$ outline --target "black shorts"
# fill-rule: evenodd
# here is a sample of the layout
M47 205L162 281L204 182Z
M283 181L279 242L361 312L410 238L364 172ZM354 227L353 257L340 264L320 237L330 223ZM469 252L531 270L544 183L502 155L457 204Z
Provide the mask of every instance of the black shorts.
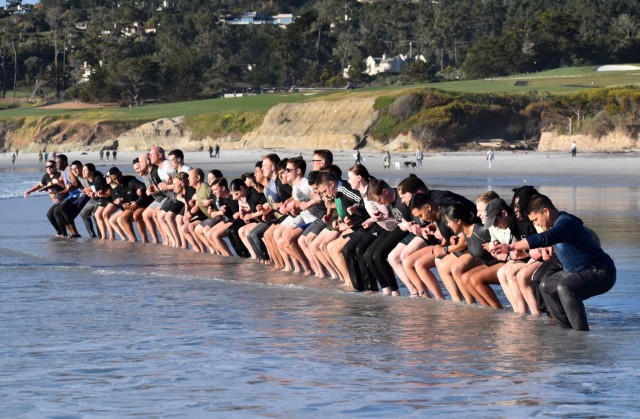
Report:
M169 212L176 214L181 214L184 209L184 203L181 202L176 200L169 199L165 202L164 202L161 208L162 211Z
M304 236L305 236L311 233L318 235L324 229L326 225L321 219L317 219L308 225L308 227L304 230L303 235Z

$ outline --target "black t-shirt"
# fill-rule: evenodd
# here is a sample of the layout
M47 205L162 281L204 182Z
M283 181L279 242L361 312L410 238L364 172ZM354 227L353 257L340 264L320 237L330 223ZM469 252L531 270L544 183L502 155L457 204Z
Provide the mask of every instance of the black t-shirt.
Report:
M249 188L246 200L247 205L249 206L250 212L256 212L258 205L261 205L267 202L265 195L260 193L254 188Z
M279 202L283 202L290 198L292 195L292 186L287 184L283 184L279 177L276 177L275 181L277 193L279 198Z
M89 181L88 183L92 190L97 193L100 192L106 192L110 187L106 182L106 180L100 172L96 172L92 181ZM101 197L96 200L101 204L105 204L111 201L111 197Z
M519 220L514 216L511 224L510 228L514 237L518 240L523 239L531 235L537 234L535 227L531 221L527 219Z
M414 221L414 217L413 217L409 208L402 200L402 199L396 188L396 199L394 203L390 207L390 212L393 217L400 223L404 221L410 222Z
M52 175L48 174L50 173L45 173L42 178L40 182L41 185L46 186L51 185L53 180L59 178L61 174L57 172ZM62 185L58 184L54 185L53 185L46 190L52 195L65 188Z
M140 207L144 207L148 197L143 193L142 197L138 196L138 190L145 191L145 185L133 176L123 176L122 181L113 189L112 194L113 201L119 198L123 198L118 205L120 208L125 203L135 202Z
M230 196L226 198L216 198L216 205L219 209L226 205L226 210L223 215L223 218L225 222L233 221L233 214L239 211L239 206L237 201L233 199Z

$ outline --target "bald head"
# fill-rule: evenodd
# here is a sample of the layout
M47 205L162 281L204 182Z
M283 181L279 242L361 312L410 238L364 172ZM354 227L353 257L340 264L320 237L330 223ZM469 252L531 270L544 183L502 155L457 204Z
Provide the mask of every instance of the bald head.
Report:
M146 174L149 172L150 168L150 160L149 153L145 152L138 157L138 159L139 169L141 173L142 174Z

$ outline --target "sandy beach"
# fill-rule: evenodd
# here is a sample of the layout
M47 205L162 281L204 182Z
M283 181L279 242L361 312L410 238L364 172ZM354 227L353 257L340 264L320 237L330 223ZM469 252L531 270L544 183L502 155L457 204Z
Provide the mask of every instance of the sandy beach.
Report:
M550 177L564 179L569 184L580 183L601 183L632 186L640 184L640 155L636 153L609 154L581 153L575 158L571 158L570 153L549 153L496 151L493 168L489 169L483 153L479 152L471 152L425 153L422 169L414 168L404 169L404 162L414 161L414 153L392 153L391 170L387 171L383 170L383 155L380 151L361 151L363 163L376 177L401 178L410 173L414 173L426 179L445 179L454 177L483 178L513 180L521 183L534 182L538 179ZM223 150L219 159L209 158L208 152L186 152L185 162L192 167L199 167L206 171L215 168L220 170L228 177L234 177L253 169L253 164L266 153L275 152L282 158L301 155L309 162L312 156L312 150L259 149L255 150ZM69 163L75 160L94 163L101 170L105 171L113 165L119 166L125 173L133 159L138 156L138 152L118 152L117 161L100 160L97 152L68 152ZM37 154L33 153L19 154L13 167L18 170L27 170L40 169ZM354 163L354 153L349 151L339 151L334 153L334 162L345 171ZM11 170L11 154L0 155L0 169ZM401 170L394 169L394 162L400 162Z

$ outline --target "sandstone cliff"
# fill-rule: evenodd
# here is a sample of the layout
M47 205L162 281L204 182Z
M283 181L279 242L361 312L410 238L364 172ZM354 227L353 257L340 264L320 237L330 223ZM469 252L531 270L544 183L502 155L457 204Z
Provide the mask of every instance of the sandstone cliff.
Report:
M584 135L561 135L551 132L542 132L538 147L538 151L547 152L555 151L566 152L570 150L571 144L575 141L578 146L578 151L599 152L612 152L637 151L640 147L639 139L634 139L628 134L618 131L614 131L600 138Z
M320 101L298 104L280 104L271 109L267 114L261 126L257 129L243 137L243 148L300 148L302 144L306 148L355 149L365 137L369 129L378 117L377 113L373 108L374 98L352 99L340 101Z

